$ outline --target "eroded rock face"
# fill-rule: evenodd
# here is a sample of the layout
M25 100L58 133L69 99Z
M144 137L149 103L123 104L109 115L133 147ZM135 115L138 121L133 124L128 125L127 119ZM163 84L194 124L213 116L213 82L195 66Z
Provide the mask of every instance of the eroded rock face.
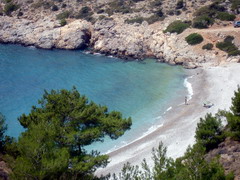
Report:
M180 39L176 34L164 34L160 26L150 26L146 23L130 25L123 22L116 22L112 20L103 20L96 22L93 28L93 32L91 42L94 50L105 54L109 54L126 58L133 58L142 59L146 57L152 57L156 58L160 61L175 65L182 65L187 68L196 68L201 63L206 61L204 56L198 54L194 54L189 48L187 44L184 39Z
M166 26L160 22L150 25L146 22L139 24L127 24L121 19L105 19L97 21L94 25L84 20L74 20L63 27L59 27L59 22L49 17L42 19L35 20L19 19L12 17L4 16L0 16L0 42L9 43L20 43L26 45L33 45L37 47L49 49L53 48L68 49L83 49L86 47L91 47L95 52L99 52L104 54L116 56L127 59L142 59L147 57L151 57L155 58L159 61L175 65L182 65L186 68L195 68L202 65L202 63L214 61L217 58L206 51L207 55L203 55L202 52L197 51L186 43L185 37L174 34L163 33L162 27Z
M59 26L58 23L47 18L36 22L33 22L29 20L21 19L16 19L9 17L0 17L0 42L7 43L20 43L26 45L33 45L40 48L51 49L51 48L74 49L80 49L85 47L89 45L91 34L89 30L89 25L87 22L78 20L73 22L66 26L62 27Z
M211 160L213 158L217 156L221 156L220 157L219 159L224 168L227 173L233 172L235 176L235 180L239 180L240 178L240 142L231 140L228 137L225 141L220 144L219 144L218 148L215 149L209 152L206 157L207 160Z

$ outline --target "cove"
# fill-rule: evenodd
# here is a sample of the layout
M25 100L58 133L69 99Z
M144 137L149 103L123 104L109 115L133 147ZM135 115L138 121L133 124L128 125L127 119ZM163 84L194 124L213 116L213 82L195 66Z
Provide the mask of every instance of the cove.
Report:
M7 134L14 137L18 137L23 130L17 119L23 113L28 113L33 105L37 105L38 100L42 97L44 90L59 89L70 89L75 85L79 92L85 95L91 100L99 104L108 106L109 110L116 110L122 112L124 117L132 117L133 124L130 131L128 131L121 137L117 140L113 141L107 138L104 143L96 143L87 149L94 148L102 152L110 151L120 147L146 134L163 123L162 114L179 98L184 97L186 90L183 85L186 74L185 70L179 66L171 66L166 64L158 63L154 60L148 59L144 61L125 61L120 59L97 55L86 54L81 51L55 50L48 50L38 49L31 47L25 47L18 45L0 45L0 112L5 115L8 128Z

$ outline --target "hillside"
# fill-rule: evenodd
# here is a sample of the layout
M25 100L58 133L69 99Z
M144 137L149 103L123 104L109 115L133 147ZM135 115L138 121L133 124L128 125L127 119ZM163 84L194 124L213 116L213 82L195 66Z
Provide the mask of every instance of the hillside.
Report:
M93 52L99 52L108 55L112 55L128 59L142 59L148 57L152 57L156 58L160 61L172 64L179 64L189 68L194 68L205 64L216 65L228 61L239 62L239 57L228 56L226 52L222 51L215 47L216 42L223 41L226 36L234 34L236 38L233 42L239 49L239 29L232 28L232 19L239 19L239 2L234 0L228 1L221 0L217 2L211 1L197 0L193 2L188 0L184 1L180 0L175 1L165 0L153 0L149 1L145 0L114 1L108 0L89 1L85 0L70 1L58 0L53 1L47 0L2 0L0 7L0 42L9 43L20 43L26 45L33 45L37 47L49 49L53 48L70 49L89 49ZM162 33L173 21L179 20L191 27L186 30L181 34L171 33ZM203 35L204 39L202 43L195 46L191 46L185 41L185 37L194 32L198 32ZM212 43L214 47L213 50L203 50L201 47L207 43ZM235 51L234 56L240 53ZM196 29L197 26L202 29Z

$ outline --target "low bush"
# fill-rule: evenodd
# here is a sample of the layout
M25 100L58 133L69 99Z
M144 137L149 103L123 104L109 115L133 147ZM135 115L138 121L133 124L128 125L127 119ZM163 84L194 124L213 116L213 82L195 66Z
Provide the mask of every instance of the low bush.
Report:
M234 14L230 14L227 12L218 12L217 14L217 18L223 21L234 21L236 17Z
M182 9L184 7L184 3L183 0L178 0L177 4L176 5L176 9Z
M227 36L224 40L224 42L232 42L234 39L234 37L229 35L230 36Z
M150 3L151 8L160 7L162 4L163 0L155 0Z
M214 23L214 19L216 18L221 20L224 21L232 21L237 17L233 14L229 14L226 10L226 8L220 5L218 1L215 2L207 6L205 6L197 10L194 14L194 16L196 16L193 21L193 27L198 28L206 28L210 25Z
M195 45L201 43L203 41L203 37L199 34L197 33L193 33L191 34L184 39L186 40L188 44L193 45Z
M93 13L91 9L89 7L85 6L86 7L82 7L82 8L79 12L75 17L75 18L80 19L85 19L87 21L91 22L95 22L95 19L92 17Z
M230 1L232 4L231 8L233 11L237 11L238 14L239 12L240 1L238 0L230 0Z
M207 50L212 50L213 46L213 44L212 43L208 43L204 45L203 44L202 49Z
M162 21L166 18L163 16L164 17L160 17L156 15L153 15L147 18L144 19L149 23L147 24L152 24L158 21Z
M181 33L186 29L191 26L189 25L191 24L187 23L177 20L178 21L175 21L170 24L169 25L164 32L165 33L167 32L180 34Z
M57 19L59 20L68 18L70 16L70 12L69 11L65 11L61 13L56 16Z
M51 7L52 12L53 11L58 11L59 10L58 6L54 5Z
M64 2L61 6L61 8L66 8L67 6Z
M216 45L216 47L223 51L224 51L228 53L228 56L235 56L240 55L240 51L232 42L234 38L233 36L227 36L224 40L223 42L218 42Z
M63 26L65 26L67 23L66 19L61 19L60 21L60 25Z
M142 17L136 17L132 19L129 19L125 20L126 23L131 24L137 23L141 24L144 20L144 18Z
M231 111L230 112L226 112L225 115L227 119L228 124L227 126L229 129L227 133L228 135L234 139L239 141L240 139L240 118L239 114L240 110L240 88L238 85L237 91L234 92L234 96L232 98L232 104L230 108Z
M129 3L132 3L129 1L115 0L117 1L113 1L108 4L109 8L105 11L110 15L112 15L114 13L123 13L121 14L131 13L132 11L131 7L130 7Z
M7 3L4 8L4 10L5 14L9 16L9 14L10 16L12 12L17 10L19 6L15 4L14 5L11 1L10 3Z
M195 11L194 16L198 17L201 16L206 16L211 17L216 13L214 11L209 8L209 6L204 6Z
M202 15L204 16L199 16L193 19L193 24L191 25L195 28L201 29L206 28L208 28L208 26L213 24L214 23L214 19L206 15Z
M215 117L210 114L207 114L204 119L200 117L200 121L197 125L196 131L195 134L196 142L205 147L207 152L212 149L217 147L218 144L222 142L225 138L224 139L223 127L221 123L221 120Z

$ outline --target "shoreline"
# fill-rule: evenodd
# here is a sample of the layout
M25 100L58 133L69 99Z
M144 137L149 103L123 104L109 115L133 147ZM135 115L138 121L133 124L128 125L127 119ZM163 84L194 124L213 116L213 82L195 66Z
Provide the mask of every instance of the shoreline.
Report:
M192 84L193 91L194 93L192 97L188 102L190 104L186 105L182 104L173 106L171 110L167 111L163 116L163 125L144 137L133 142L108 154L110 158L110 162L107 167L95 171L97 176L109 174L109 172L118 174L125 163L129 162L133 165L140 165L143 159L145 158L150 166L152 166L151 153L152 148L157 148L159 143L162 141L167 148L167 155L173 158L179 157L183 155L188 146L193 144L195 140L194 137L197 124L202 116L202 119L208 113L216 114L219 109L229 109L231 102L231 98L237 88L237 86L240 82L239 75L240 64L234 63L229 63L227 64L215 67L205 67L192 70L188 70L190 75L187 77L187 81ZM215 104L210 108L203 107L203 102L207 100Z
M175 106L175 108L178 106L184 105L184 97L185 97L184 95L186 94L187 100L187 102L191 100L193 95L192 83L189 83L188 79L191 79L194 75L188 73L190 72L185 72L187 77L184 78L183 83L182 85L184 90L178 90L177 93L181 93L183 96L179 97L172 98L169 104L168 102L165 108L166 108L162 113L162 114L155 118L158 119L162 122L155 123L151 126L144 132L138 137L135 139L117 147L115 147L102 153L103 154L110 154L123 148L129 146L129 145L138 141L145 138L147 136L163 126L165 122L164 122L166 114L171 112ZM174 106L173 103L176 102L178 103Z

